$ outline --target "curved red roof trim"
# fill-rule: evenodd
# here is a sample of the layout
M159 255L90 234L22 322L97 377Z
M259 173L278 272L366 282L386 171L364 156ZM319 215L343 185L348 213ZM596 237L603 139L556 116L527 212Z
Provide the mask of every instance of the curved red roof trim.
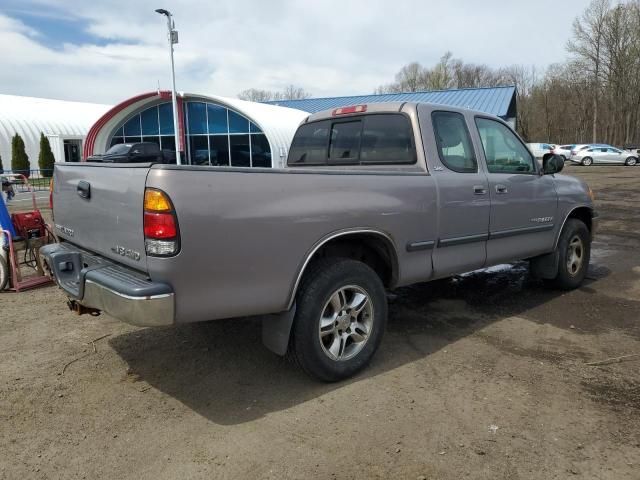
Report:
M84 143L83 154L83 161L86 161L86 158L93 154L93 151L96 139L102 127L118 113L125 108L144 99L160 95L161 98L171 98L171 91L156 91L141 94L130 98L118 104L105 113L91 128L88 133Z

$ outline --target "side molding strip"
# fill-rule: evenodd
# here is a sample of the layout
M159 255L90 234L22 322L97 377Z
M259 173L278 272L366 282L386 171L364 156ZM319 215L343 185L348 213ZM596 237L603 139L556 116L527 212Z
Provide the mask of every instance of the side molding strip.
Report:
M554 228L555 224L547 224L543 225L539 225L527 227L490 232L489 237L490 240L494 239L498 239L505 238L522 234L541 232L551 230Z
M446 247L459 245L478 242L481 241L486 241L489 237L488 233L482 233L484 234L479 234L459 237L455 237L443 239L438 239L438 247Z
M420 241L416 242L412 242L407 244L406 248L407 252L412 252L416 251L433 249L435 245L435 241Z

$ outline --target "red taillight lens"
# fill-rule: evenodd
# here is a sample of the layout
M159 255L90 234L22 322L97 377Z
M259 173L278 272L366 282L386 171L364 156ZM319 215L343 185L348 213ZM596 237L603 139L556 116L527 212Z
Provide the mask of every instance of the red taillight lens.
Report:
M144 212L144 232L145 238L158 239L174 239L177 235L177 231L175 219L173 213L160 213Z
M359 113L363 113L367 111L367 105L356 105L354 106L348 106L335 109L332 113L332 116L336 116L348 114Z
M143 226L145 241L145 246L147 255L156 256L172 256L178 253L179 247L179 234L178 223L174 207L168 195L162 191L157 189L148 188L145 190L144 203Z

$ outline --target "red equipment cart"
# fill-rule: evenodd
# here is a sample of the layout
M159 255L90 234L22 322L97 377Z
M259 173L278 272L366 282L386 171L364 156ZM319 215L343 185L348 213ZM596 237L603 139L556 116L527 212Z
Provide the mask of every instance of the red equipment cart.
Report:
M39 253L41 247L56 239L44 221L36 203L35 191L29 183L28 178L19 174L3 174L3 177L21 179L32 195L33 211L22 213L13 214L11 218L16 235L8 228L2 228L0 234L4 244L1 248L5 250L0 253L0 292L9 284L9 291L18 292L52 284L53 280L45 273ZM23 279L20 265L31 264L37 273ZM25 252L23 263L19 258L18 252ZM26 260L29 255L31 260Z

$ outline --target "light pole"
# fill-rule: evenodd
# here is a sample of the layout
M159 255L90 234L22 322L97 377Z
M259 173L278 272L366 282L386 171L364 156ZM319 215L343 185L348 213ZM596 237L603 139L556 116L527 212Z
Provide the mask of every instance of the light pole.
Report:
M173 118L175 139L176 159L176 164L181 165L180 136L178 130L178 120L177 97L175 82L174 53L173 45L178 43L178 33L175 29L175 23L172 19L172 15L168 10L162 9L155 9L156 12L167 17L168 39L170 50L170 55L172 79L172 96Z

